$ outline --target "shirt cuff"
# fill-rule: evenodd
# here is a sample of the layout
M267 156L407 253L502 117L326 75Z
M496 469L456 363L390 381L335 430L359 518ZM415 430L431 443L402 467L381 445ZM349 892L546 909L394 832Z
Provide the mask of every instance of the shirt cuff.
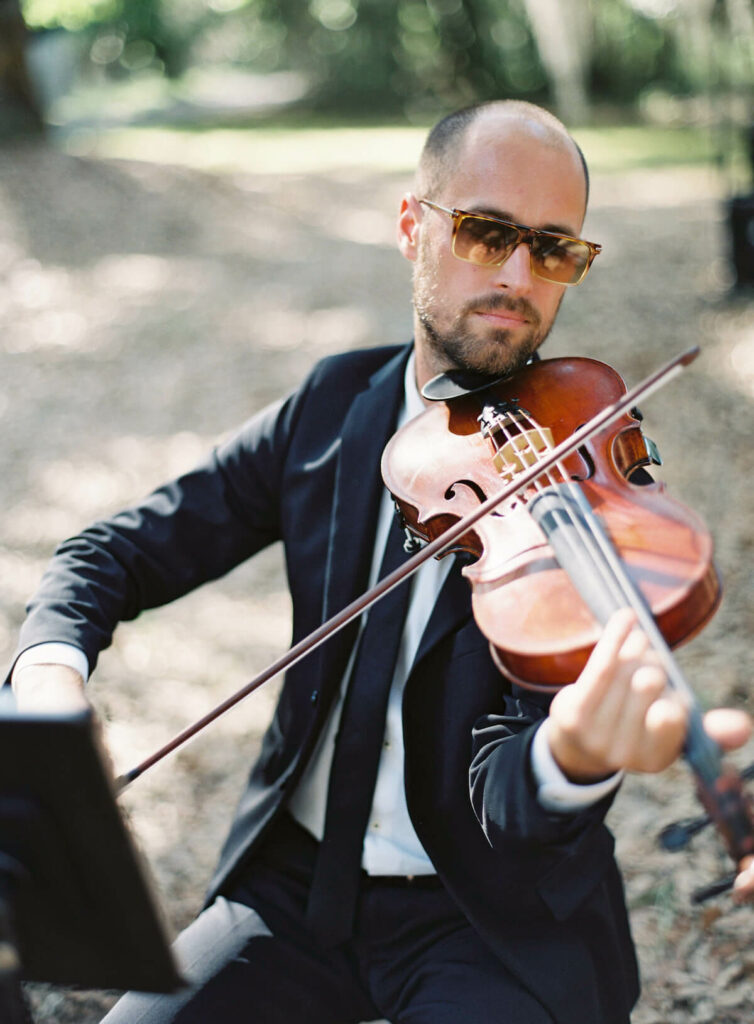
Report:
M23 668L35 665L49 665L54 664L67 666L78 672L86 684L89 676L89 669L87 657L82 650L71 644L60 642L48 642L38 644L24 650L15 663L13 670L13 676Z
M545 810L560 813L577 812L593 805L616 789L622 780L624 772L619 772L595 783L582 785L569 781L559 767L552 754L547 736L548 732L546 720L536 732L531 749L531 766L538 789L537 794L539 802Z

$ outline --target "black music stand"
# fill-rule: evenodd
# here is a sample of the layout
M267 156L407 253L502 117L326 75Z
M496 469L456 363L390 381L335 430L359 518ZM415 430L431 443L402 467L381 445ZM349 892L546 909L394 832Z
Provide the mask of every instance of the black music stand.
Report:
M7 690L0 695L0 1020L7 1022L26 1021L19 994L19 980L97 988L133 989L158 992L175 991L182 983L167 942L166 934L135 848L115 802L113 786L103 762L90 713L35 715L18 712Z

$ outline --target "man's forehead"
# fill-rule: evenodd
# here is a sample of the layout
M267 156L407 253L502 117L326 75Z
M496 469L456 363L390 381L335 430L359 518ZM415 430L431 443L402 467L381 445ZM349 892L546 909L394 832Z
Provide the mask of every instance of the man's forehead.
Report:
M465 193L467 185L475 194L481 184L486 192L497 182L506 182L510 187L512 176L524 194L538 191L542 181L537 171L545 165L556 169L557 190L559 197L570 207L573 201L579 214L583 218L586 202L586 178L581 158L573 141L565 132L524 115L489 111L469 126L458 152L455 170L445 184L455 193L460 186ZM459 202L460 196L453 196L453 203Z
M462 154L488 149L497 150L505 144L517 143L529 146L534 150L558 150L573 161L576 167L581 163L574 143L565 132L556 127L541 121L529 115L492 108L481 115L468 126L461 147Z

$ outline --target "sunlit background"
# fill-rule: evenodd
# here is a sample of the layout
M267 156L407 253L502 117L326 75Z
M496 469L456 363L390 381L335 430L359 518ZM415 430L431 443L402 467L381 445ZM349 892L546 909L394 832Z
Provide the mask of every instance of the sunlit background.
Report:
M295 386L317 358L355 346L403 342L411 334L410 269L395 251L393 222L429 124L441 113L478 99L508 95L546 104L572 126L592 169L592 201L584 235L604 245L588 281L568 295L548 348L551 355L581 354L611 362L632 383L683 347L699 343L703 356L683 378L647 403L645 425L666 459L656 475L710 524L726 595L714 623L680 654L705 704L732 703L754 710L752 632L754 621L754 298L754 8L748 0L195 0L0 0L0 657L9 664L26 602L56 544L97 516L106 515L190 466L246 416ZM89 686L119 771L137 762L260 670L288 644L289 606L280 553L274 548L210 587L122 627ZM654 833L672 818L697 813L689 780L681 766L658 779L629 781L613 816L646 986L635 1024L750 1024L754 1010L754 965L747 912L689 911L688 892L727 869L714 837L701 838L693 855L673 860L655 848ZM172 927L181 927L194 914L274 699L270 686L139 782L121 801L148 856ZM34 990L36 1019L43 1024L93 1024L112 997L42 988Z

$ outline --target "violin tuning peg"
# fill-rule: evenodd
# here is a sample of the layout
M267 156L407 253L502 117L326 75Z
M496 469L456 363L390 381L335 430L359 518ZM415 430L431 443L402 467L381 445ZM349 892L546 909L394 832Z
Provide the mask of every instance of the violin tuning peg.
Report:
M647 454L652 464L659 466L663 466L663 460L656 442L655 442L645 434L642 434L646 446Z
M677 852L687 847L691 839L691 835L681 822L677 822L665 827L658 836L658 842L662 848L670 852Z
M734 872L714 882L693 891L691 897L692 904L700 904L713 897L721 894L732 889L736 878L736 873Z
M658 836L658 841L662 848L670 852L677 852L687 847L695 834L712 822L707 814L696 818L680 820L665 827Z

